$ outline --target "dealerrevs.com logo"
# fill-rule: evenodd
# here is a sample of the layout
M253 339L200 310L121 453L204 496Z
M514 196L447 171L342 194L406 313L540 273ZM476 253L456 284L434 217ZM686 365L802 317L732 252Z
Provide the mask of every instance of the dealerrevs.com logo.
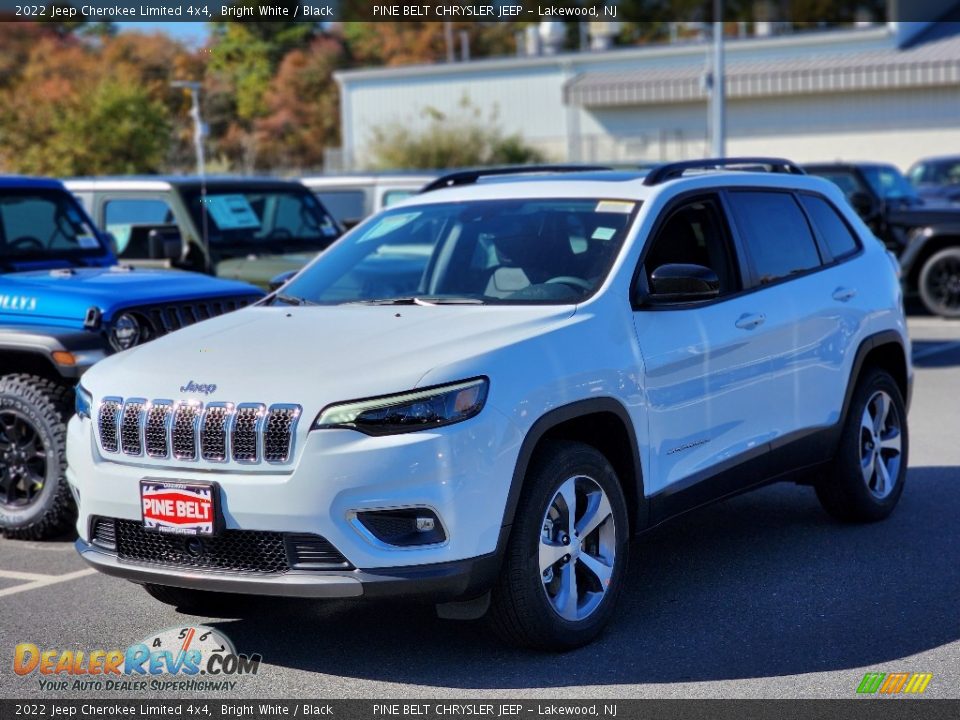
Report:
M238 684L236 676L257 675L262 658L259 654L246 655L237 653L232 641L221 631L205 626L189 626L165 629L123 649L43 649L32 643L20 643L15 648L13 666L14 672L21 676L36 676L40 690L47 691L182 691L233 691Z

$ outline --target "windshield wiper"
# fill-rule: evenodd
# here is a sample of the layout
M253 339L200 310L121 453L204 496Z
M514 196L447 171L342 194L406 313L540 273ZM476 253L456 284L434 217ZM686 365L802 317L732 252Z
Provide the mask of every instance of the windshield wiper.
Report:
M280 293L274 295L274 300L288 305L299 306L314 305L316 304L304 298Z
M378 299L361 300L344 303L348 304L377 305L413 305L424 306L447 305L482 305L486 303L481 299L469 297L443 296L409 296L407 297L401 297Z

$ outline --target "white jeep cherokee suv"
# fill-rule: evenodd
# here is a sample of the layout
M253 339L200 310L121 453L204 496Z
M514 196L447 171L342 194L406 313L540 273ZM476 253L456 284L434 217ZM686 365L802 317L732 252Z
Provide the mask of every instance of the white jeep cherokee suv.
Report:
M900 286L892 260L831 183L804 175L787 161L763 158L676 163L641 173L614 171L471 171L444 177L413 198L367 219L259 305L198 324L105 360L84 375L69 430L67 476L79 502L77 550L93 568L138 583L161 602L210 611L228 593L334 598L419 596L437 603L442 616L487 616L503 638L521 645L562 650L589 642L610 618L625 578L629 538L679 513L777 479L810 483L831 516L867 522L887 517L902 493L907 467L907 408L912 375Z

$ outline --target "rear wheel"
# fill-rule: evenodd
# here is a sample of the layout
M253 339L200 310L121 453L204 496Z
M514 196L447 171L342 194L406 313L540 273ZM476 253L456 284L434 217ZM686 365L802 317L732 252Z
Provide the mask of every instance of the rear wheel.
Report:
M533 463L524 484L499 581L492 593L489 619L496 633L509 644L546 650L565 650L579 647L596 638L610 618L622 586L628 551L628 521L624 496L616 474L605 457L591 446L573 442L556 442L543 449Z
M65 455L66 423L72 412L73 388L37 376L18 374L0 378L0 527L7 537L25 539L43 539L57 535L68 529L75 520L75 509L65 477Z
M899 387L889 373L874 368L863 377L854 394L836 458L830 473L819 482L816 489L821 505L833 516L843 521L866 522L884 519L893 511L902 493L906 476L909 441L905 407Z
M960 317L960 247L950 247L935 253L923 265L918 280L918 289L923 303L930 313L944 317Z

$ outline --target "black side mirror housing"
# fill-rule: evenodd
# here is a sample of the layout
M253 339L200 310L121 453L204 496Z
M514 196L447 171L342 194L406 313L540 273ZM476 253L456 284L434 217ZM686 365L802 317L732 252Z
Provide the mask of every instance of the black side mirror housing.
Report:
M149 250L149 257L153 259L172 260L180 260L183 250L183 241L179 231L176 227L163 227L150 229L147 237Z
M288 282L298 271L296 270L289 270L274 276L268 283L269 290L272 292L277 290Z
M707 300L718 297L720 289L720 282L716 272L707 267L694 264L666 264L658 267L650 275L648 300L655 302L689 302Z

